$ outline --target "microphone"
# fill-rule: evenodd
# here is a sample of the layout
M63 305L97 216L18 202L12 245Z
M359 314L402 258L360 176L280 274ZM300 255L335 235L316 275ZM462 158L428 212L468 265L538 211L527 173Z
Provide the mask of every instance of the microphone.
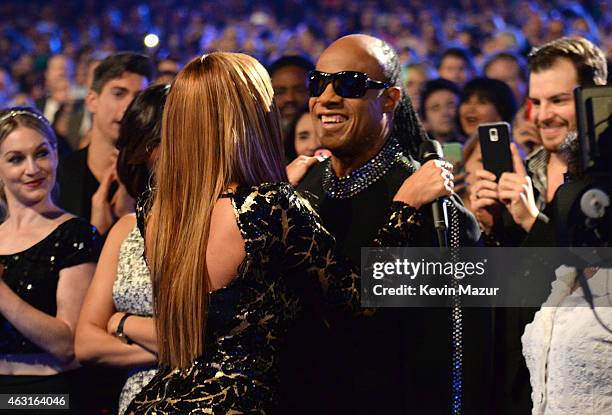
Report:
M442 197L432 202L432 213L434 224L438 238L439 246L444 248L448 246L446 231L448 224L448 219L445 198ZM443 151L439 142L435 140L425 140L420 144L419 151L420 160L422 165L431 160L438 160L443 159Z

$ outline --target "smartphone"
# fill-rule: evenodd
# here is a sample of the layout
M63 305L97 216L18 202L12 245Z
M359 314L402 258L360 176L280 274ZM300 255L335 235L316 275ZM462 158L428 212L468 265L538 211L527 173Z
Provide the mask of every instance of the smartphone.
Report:
M478 128L479 139L481 147L483 167L497 176L496 177L498 182L500 177L504 172L512 172L513 168L512 157L510 147L510 139L511 135L510 126L507 122L480 124Z
M462 164L462 147L461 143L455 142L451 142L449 143L443 143L442 146L444 157L444 159L451 163L456 168Z

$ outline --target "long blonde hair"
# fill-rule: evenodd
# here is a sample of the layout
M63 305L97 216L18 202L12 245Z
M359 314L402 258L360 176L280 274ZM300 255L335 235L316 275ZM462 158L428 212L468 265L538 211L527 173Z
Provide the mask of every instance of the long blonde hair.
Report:
M248 185L287 180L283 159L278 110L273 102L273 92L268 74L258 61L245 54L216 52L193 60L179 73L171 88L163 114L160 158L157 167L157 189L151 211L151 226L150 255L159 348L159 362L183 369L204 352L205 327L207 312L207 298L211 286L206 265L206 250L214 204L231 182Z

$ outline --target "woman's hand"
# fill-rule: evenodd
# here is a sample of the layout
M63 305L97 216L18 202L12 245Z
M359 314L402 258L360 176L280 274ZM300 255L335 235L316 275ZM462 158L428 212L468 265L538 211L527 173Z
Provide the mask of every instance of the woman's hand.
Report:
M496 176L492 173L483 169L473 173L475 181L468 189L470 201L470 208L477 219L482 229L485 233L489 234L493 228L497 214L502 205L498 198L498 185L496 182Z
M297 187L312 166L320 161L322 161L320 157L312 157L301 155L303 156L299 156L289 164L287 165L286 169L289 182L292 186Z
M115 336L119 323L121 319L126 314L122 312L115 312L109 319L107 325L107 333L111 335Z

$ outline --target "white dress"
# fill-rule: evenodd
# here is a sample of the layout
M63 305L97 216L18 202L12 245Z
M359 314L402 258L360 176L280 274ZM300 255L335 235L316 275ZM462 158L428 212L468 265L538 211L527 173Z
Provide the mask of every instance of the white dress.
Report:
M599 324L585 299L581 287L571 293L576 277L576 269L563 266L556 270L556 280L552 285L552 292L546 302L536 314L532 323L528 324L522 337L523 351L530 374L533 407L532 415L563 415L612 414L612 335ZM588 281L593 297L596 311L600 318L608 327L612 329L612 269L600 269Z
M117 276L113 286L113 300L117 311L149 316L153 314L152 285L149 272L143 256L144 248L144 241L136 225L121 244L118 263ZM128 378L122 389L119 402L119 414L123 414L132 400L144 386L148 384L155 374L157 370L156 366L148 366L129 369Z

